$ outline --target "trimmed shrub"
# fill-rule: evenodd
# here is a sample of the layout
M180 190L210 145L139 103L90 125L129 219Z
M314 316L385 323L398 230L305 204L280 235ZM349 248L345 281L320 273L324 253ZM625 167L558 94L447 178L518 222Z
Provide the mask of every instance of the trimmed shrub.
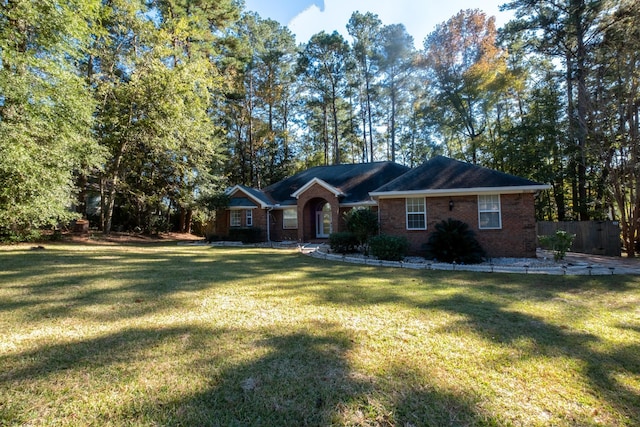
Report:
M243 243L255 243L260 242L261 236L261 229L256 227L242 227L238 228L231 228L229 231L229 240L234 241L240 241Z
M476 239L474 233L467 224L461 221L449 218L436 224L434 232L432 233L424 247L426 251L426 258L431 259L435 259L441 262L453 263L474 264L482 262L485 255L484 251L479 243Z
M409 244L406 238L402 236L379 235L372 237L369 241L369 243L372 255L381 260L396 261L401 261L408 254Z
M332 251L334 252L343 254L356 252L356 249L358 245L358 238L354 233L350 232L337 232L329 234L329 244Z
M205 235L205 239L207 243L210 243L223 240L223 236L215 234L210 233L206 233Z

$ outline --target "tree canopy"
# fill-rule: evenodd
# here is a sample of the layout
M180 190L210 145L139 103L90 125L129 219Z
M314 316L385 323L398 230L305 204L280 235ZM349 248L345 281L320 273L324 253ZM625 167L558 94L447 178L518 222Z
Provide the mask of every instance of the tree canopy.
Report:
M308 166L390 160L414 166L435 154L443 154L550 184L553 188L536 199L539 219L614 219L620 221L627 252L633 253L638 234L640 180L637 167L640 126L638 3L632 0L509 1L503 7L514 12L514 19L501 28L481 10L463 10L437 26L418 49L402 24L386 25L376 14L354 12L344 26L349 37L321 32L299 45L290 30L274 21L241 9L239 1L175 0L50 0L0 0L0 235L5 238L63 224L82 216L104 231L123 229L188 231L194 215L227 186L241 184L262 188Z

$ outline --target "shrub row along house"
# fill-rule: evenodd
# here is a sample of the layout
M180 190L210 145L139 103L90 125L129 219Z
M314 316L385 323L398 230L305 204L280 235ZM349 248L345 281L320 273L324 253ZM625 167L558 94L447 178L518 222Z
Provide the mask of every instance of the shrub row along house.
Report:
M419 253L436 223L451 218L465 222L473 231L488 256L536 257L536 231L534 199L537 192L551 187L519 177L440 156L438 156L413 169L391 162L381 162L313 167L263 189L258 189L237 185L227 191L230 200L227 208L216 220L216 234L223 236L239 236L241 231L252 231L254 239L262 241L283 241L288 240L302 242L321 241L328 238L330 233L345 230L344 214L351 209L367 207L377 211L381 234L407 237L412 252Z

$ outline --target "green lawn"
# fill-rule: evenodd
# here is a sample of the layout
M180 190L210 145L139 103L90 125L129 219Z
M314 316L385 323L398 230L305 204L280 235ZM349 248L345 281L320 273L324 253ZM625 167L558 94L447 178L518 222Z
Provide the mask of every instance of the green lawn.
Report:
M543 426L640 425L640 277L612 276L601 277L485 274L390 269L326 262L288 251L263 249L195 247L164 244L140 246L114 245L49 245L46 250L33 251L27 246L0 247L0 425L48 425L323 426L328 425L391 426L538 425Z

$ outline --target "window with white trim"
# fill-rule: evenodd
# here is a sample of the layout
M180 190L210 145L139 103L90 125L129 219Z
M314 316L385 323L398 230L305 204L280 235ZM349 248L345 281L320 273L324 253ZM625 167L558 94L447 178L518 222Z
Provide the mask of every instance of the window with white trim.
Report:
M297 208L288 208L283 210L283 229L298 229Z
M252 211L251 209L247 209L245 212L245 223L247 227L251 227L253 224Z
M409 230L426 230L426 207L425 198L406 198L406 228Z
M230 226L233 227L240 227L241 225L241 218L242 212L239 210L231 210L230 213Z
M500 194L492 194L490 195L478 195L478 202L479 229L502 229L501 218L501 213Z

